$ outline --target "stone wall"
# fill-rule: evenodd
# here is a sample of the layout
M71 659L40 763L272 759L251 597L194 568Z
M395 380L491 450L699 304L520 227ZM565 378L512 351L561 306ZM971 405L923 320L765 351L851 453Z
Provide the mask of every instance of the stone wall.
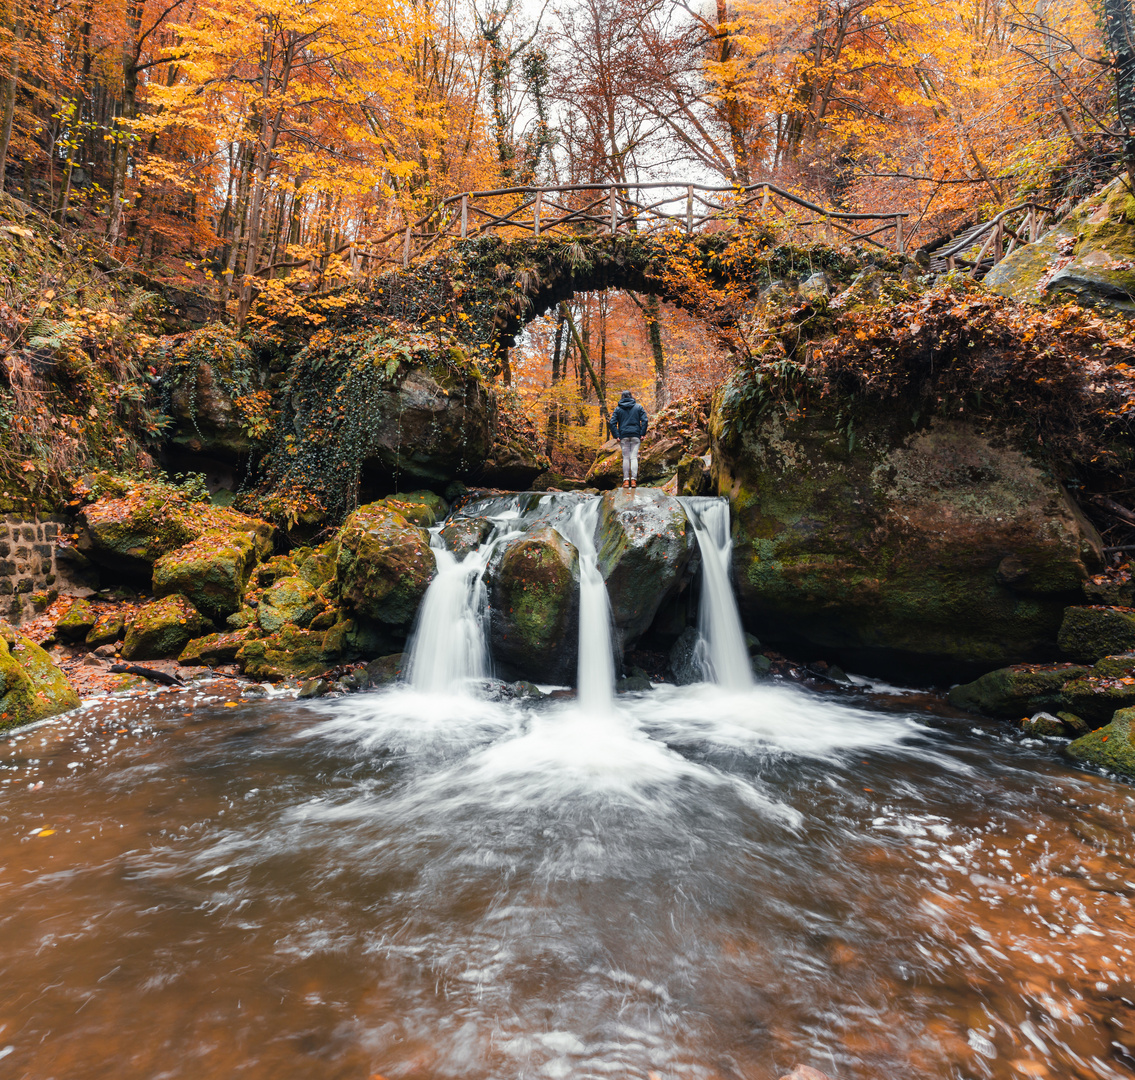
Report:
M58 542L68 523L65 517L26 518L10 515L0 521L0 617L16 624L35 616L61 594L86 590L91 584L84 570L85 558L68 547L61 548Z

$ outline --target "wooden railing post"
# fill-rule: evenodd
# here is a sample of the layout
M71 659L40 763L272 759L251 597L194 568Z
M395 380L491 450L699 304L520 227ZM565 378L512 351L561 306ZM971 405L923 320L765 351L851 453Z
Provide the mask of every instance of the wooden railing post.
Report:
M613 236L616 232L618 222L617 215L616 188L612 185L609 192L610 208L610 232Z
M411 226L407 226L405 236L403 250L403 268L408 268L410 259L411 243Z
M534 236L539 238L540 232L540 223L541 211L542 191L538 190L535 195L534 206Z
M770 196L769 185L765 184L761 208L762 212L766 212Z
M1003 235L1004 219L997 222L996 231L996 235L994 247L994 265L1003 258Z
M1028 210L1028 234L1030 243L1035 243L1036 239L1036 211L1035 204L1030 203Z
M686 235L691 237L693 222L693 185L687 185L686 216Z
M903 219L902 215L895 215L895 226L896 248L899 255L905 254L904 247L903 224Z
M468 234L468 194L463 194L461 198L461 239L466 239Z

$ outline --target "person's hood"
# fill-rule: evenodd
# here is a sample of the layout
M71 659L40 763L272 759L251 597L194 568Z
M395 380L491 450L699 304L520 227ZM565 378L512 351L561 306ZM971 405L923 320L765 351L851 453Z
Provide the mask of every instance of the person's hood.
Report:
M635 405L635 399L633 395L630 391L624 391L621 396L619 402L619 406L628 405Z

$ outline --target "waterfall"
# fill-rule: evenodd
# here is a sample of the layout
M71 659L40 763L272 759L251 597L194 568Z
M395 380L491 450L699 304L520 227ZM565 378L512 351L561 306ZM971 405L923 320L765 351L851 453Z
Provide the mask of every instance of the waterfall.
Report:
M598 567L595 538L601 501L598 497L583 500L573 511L569 519L557 529L577 548L579 561L580 595L577 684L579 702L587 709L594 712L609 711L613 704L614 668L611 632L611 616L606 584Z
M701 557L702 579L699 613L700 650L703 670L707 678L729 690L742 691L753 688L753 678L738 609L730 578L732 546L728 502L725 498L683 497L681 501L695 533Z

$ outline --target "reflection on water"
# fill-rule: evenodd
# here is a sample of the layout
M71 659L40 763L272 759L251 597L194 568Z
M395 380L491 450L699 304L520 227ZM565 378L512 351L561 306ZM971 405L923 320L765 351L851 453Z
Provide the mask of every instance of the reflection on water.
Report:
M885 709L768 685L738 696L700 685L619 699L614 716L592 721L569 702L536 708L394 691L319 704L278 700L233 706L197 691L104 703L11 740L0 762L0 1052L7 1077L178 1078L622 1077L774 1080L799 1060L846 1080L1046 1077L1092 1079L1135 1076L1135 988L1132 981L1135 791L1065 767L1053 746L1015 741L1001 729L917 715L893 697Z

